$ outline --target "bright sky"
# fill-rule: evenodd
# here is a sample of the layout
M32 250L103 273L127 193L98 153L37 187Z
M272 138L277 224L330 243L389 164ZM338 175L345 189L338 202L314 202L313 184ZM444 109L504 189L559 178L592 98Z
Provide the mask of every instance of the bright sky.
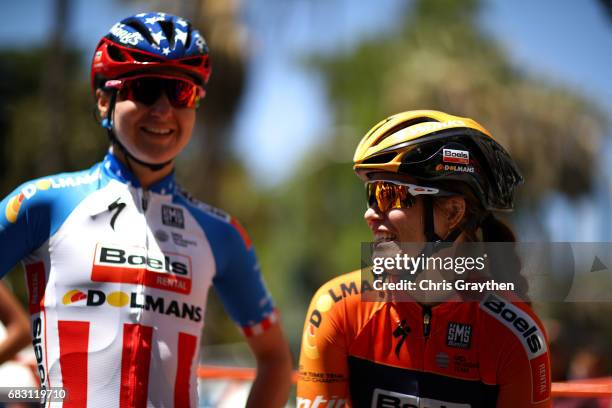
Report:
M244 153L250 167L268 184L274 184L290 174L304 152L324 135L326 128L332 125L322 80L301 66L300 56L307 52L335 53L349 49L364 37L375 36L393 29L398 17L411 1L395 0L359 1L347 0L243 0L245 22L248 28L251 56L248 87L236 125L236 149ZM570 86L598 101L612 117L612 82L609 78L612 71L612 20L608 20L596 0L559 1L555 0L488 0L480 20L483 28L504 44L515 63L538 76ZM67 37L90 53L99 38L119 19L143 10L142 6L135 2L73 0L75 7ZM50 0L13 1L3 11L3 23L0 27L0 47L38 43L44 41L52 20ZM582 218L569 223L566 235L582 228L581 236L600 236L597 218ZM609 202L609 185L603 185L603 194ZM560 214L567 213L562 204L557 204ZM612 174L609 164L603 174ZM253 154L253 145L257 144L257 154ZM604 151L612 152L610 143Z

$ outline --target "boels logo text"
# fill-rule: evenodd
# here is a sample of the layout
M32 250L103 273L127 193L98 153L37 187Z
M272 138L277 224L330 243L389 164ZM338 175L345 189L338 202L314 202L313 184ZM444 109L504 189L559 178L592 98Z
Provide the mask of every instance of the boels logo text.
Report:
M184 255L172 253L162 253L158 251L147 250L141 247L120 247L113 245L98 244L96 248L94 262L92 269L92 280L99 282L110 282L136 284L183 294L189 294L191 290L191 258Z

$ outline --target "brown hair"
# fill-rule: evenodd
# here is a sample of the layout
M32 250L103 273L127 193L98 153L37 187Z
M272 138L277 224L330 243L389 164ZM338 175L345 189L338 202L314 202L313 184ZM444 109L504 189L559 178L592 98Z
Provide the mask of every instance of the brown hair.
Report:
M512 243L517 242L516 235L508 224L495 216L492 212L486 210L469 187L461 183L444 182L439 184L441 188L456 192L466 200L466 212L460 225L467 242L499 243L504 242ZM521 273L522 266L520 258L514 246L509 257L506 250L499 245L491 245L487 247L490 261L490 276L501 282L511 282L515 284L514 293L527 302L528 281Z

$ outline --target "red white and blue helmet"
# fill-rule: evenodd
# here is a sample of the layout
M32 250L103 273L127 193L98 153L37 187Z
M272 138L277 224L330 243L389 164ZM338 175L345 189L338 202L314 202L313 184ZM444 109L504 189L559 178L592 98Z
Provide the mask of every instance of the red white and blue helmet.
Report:
M181 72L190 76L200 85L204 86L208 80L211 72L208 49L204 37L192 25L187 19L165 13L156 12L154 13L141 13L124 19L112 26L109 32L99 42L94 53L91 70L91 81L93 90L102 87L106 80L118 78L162 69Z

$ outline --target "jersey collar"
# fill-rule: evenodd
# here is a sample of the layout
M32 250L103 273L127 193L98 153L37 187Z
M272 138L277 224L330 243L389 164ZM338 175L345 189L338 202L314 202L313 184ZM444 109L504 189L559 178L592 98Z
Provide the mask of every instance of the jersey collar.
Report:
M137 188L141 188L140 182L138 180L128 167L121 163L113 153L108 152L103 160L102 165L104 171L108 176L121 182ZM154 184L150 186L148 190L160 194L171 194L174 190L176 186L174 169L172 172Z

